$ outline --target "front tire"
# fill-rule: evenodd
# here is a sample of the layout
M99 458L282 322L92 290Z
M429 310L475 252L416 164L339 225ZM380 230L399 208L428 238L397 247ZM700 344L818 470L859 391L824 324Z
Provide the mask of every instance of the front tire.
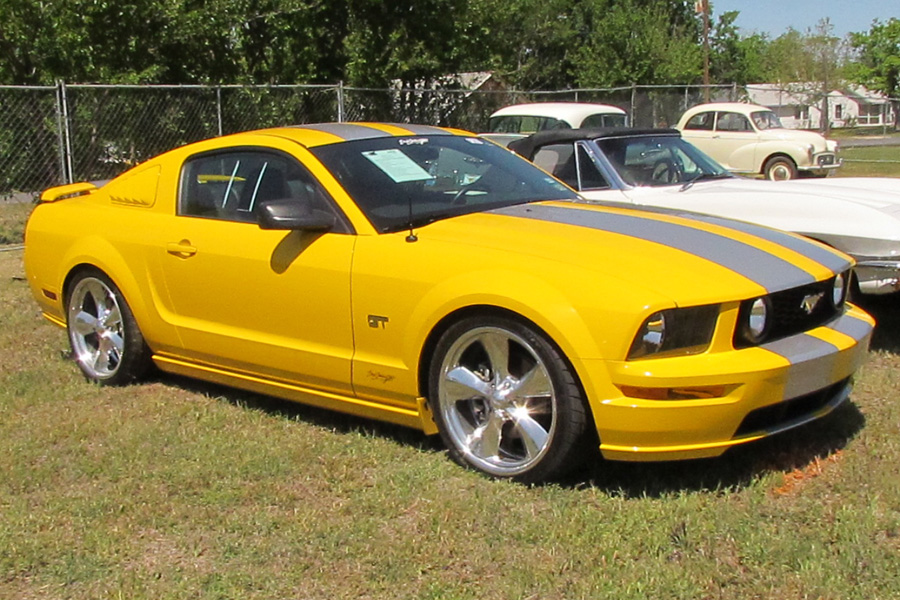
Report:
M130 308L116 285L103 273L94 270L81 273L71 282L67 296L67 331L74 359L88 380L105 385L122 385L138 379L146 373L150 364L150 353Z
M533 327L506 316L468 317L451 326L439 339L430 369L429 395L436 424L451 457L458 463L497 478L509 478L525 483L535 483L557 478L579 464L586 435L587 411L581 390L571 369L560 353L544 334Z
M788 180L797 178L797 168L794 162L789 158L782 156L776 156L767 160L763 169L763 175L768 179L774 181Z

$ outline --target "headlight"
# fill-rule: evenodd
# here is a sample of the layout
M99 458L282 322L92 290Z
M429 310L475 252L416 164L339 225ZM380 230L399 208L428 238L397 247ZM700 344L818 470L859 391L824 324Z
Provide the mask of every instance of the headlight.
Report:
M807 149L809 160L812 161L815 154L815 146L812 144L810 144Z
M836 308L840 308L844 302L846 298L847 283L849 279L848 274L844 273L840 273L834 278L831 297L833 306Z
M670 309L654 313L645 320L634 339L628 355L629 360L650 356L691 354L703 352L708 346L712 338L719 312L719 305L702 306L678 309Z
M771 302L768 297L760 297L755 299L744 302L741 307L739 315L738 332L743 341L750 344L758 344L764 340L770 328L772 319L771 318L772 307Z

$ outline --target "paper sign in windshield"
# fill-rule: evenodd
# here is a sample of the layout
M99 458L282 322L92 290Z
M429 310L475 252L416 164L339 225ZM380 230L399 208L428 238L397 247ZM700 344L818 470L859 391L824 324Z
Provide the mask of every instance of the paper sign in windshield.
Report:
M397 183L428 180L432 179L431 175L414 161L401 151L397 149L388 149L364 152L365 157Z

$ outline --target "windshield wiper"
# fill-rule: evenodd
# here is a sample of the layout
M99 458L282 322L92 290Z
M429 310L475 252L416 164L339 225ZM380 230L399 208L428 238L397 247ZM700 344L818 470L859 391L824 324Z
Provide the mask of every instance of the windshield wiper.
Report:
M733 177L728 173L701 173L684 182L679 191L682 192L691 188L693 184L699 181L704 181L728 178Z

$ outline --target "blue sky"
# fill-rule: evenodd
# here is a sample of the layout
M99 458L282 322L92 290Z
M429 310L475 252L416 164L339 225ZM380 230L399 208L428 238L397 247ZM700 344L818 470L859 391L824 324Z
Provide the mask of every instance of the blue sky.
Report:
M900 0L710 0L714 17L728 11L740 11L736 23L744 34L756 33L765 33L774 38L784 33L789 26L801 32L814 28L822 18L828 17L834 28L833 33L841 38L849 32L869 32L873 20L877 18L883 22L892 17L900 18Z

